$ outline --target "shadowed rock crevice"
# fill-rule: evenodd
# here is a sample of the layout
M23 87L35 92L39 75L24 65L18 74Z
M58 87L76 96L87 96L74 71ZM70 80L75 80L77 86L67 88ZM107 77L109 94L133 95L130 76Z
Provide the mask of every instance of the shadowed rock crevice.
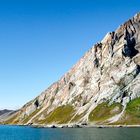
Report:
M97 43L96 45L95 43L94 50L94 59L93 63L95 68L98 68L100 64L100 62L102 58L102 43Z
M136 78L136 77L140 72L140 65L137 65L136 67L136 71L134 75L134 78Z
M124 43L124 47L122 53L125 57L129 57L132 58L136 55L138 54L138 50L135 49L136 43L136 41L134 37L130 35L127 29L125 29L124 36L124 41L125 39Z
M71 82L69 84L69 90L73 90L72 89L75 85L75 83Z
M34 104L38 109L39 106L39 101L37 99Z
M98 58L95 58L94 63L94 65L97 69L99 66L99 62Z

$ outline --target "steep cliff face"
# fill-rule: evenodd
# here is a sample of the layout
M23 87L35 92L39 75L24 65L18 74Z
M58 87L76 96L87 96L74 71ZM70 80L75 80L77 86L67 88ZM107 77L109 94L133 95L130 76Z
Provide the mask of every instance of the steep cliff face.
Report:
M140 18L140 14L136 14L134 17L122 25L114 32L108 33L102 41L94 45L80 60L76 65L57 82L55 83L42 93L36 98L25 105L21 109L4 120L3 123L10 124L70 124L74 123L78 124L82 123L97 124L140 124L140 81Z

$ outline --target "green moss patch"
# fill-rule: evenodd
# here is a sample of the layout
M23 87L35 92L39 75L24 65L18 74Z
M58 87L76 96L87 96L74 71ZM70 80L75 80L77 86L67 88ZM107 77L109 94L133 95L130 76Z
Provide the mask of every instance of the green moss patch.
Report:
M54 110L49 114L47 115L49 116L45 117L47 118L39 122L41 124L49 124L53 123L62 124L68 123L71 119L74 113L74 109L71 105L67 105L65 106L61 106L57 108Z
M130 125L136 125L140 124L140 98L137 98L133 100L128 103L126 109L125 113L122 119L115 123L115 124Z
M140 125L140 118L135 117L132 115L125 113L123 117L118 121L114 123L110 124L113 125Z
M25 118L22 123L25 124L33 117L41 110L41 108L36 110L33 112L33 113Z
M127 104L126 112L131 115L136 116L134 117L140 118L140 98L136 98L138 99L135 99L131 101Z
M121 113L122 109L122 105L118 103L114 103L111 105L108 104L108 102L103 102L105 103L102 103L95 108L90 114L89 117L89 121L92 122L104 121L112 117L117 114Z
M81 114L75 115L71 121L72 122L77 122L83 117L85 113L83 113Z
M131 101L127 104L124 116L118 121L114 123L116 124L119 125L140 125L140 98L137 98Z

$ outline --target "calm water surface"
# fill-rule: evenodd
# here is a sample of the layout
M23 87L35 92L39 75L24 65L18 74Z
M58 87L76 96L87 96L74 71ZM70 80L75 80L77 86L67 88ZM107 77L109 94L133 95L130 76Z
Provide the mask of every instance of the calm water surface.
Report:
M97 128L76 128L58 129L38 128L25 127L9 126L0 126L0 140L140 140L140 128L101 128L103 129Z

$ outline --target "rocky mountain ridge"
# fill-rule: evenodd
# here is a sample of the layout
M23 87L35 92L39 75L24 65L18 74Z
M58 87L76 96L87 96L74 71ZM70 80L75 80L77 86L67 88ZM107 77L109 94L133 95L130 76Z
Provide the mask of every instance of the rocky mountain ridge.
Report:
M118 124L140 124L140 81L140 16L140 12L131 19L126 22L122 25L115 31L107 34L102 41L94 45L80 60L80 61L57 82L53 84L46 90L33 100L23 106L20 110L5 118L1 122L5 124L15 124L26 125L30 124L37 125L62 124Z
M0 110L0 116L6 113L12 112L12 110L3 109L5 110Z

